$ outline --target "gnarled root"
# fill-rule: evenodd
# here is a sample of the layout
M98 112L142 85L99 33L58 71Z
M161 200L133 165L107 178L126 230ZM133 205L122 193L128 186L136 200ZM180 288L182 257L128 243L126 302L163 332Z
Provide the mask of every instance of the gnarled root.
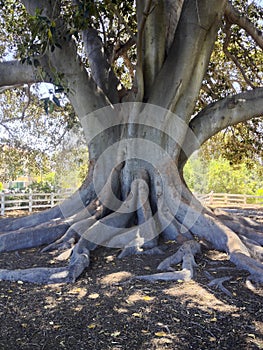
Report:
M157 269L164 271L174 271L172 272L167 272L154 274L150 275L138 276L134 277L137 279L151 281L160 281L158 280L167 281L177 281L179 280L188 281L192 279L194 275L194 268L196 264L194 256L201 251L199 243L193 240L186 242L180 247L176 253L166 259L158 265ZM175 271L172 267L172 265L175 265L182 262L182 271Z
M69 201L63 211L69 214L63 218L59 216L43 223L44 214L39 216L40 220L39 224L36 217L23 227L18 229L18 220L13 226L5 221L3 233L0 237L0 251L5 251L47 245L42 251L57 250L63 250L58 259L68 261L68 266L55 268L37 268L22 270L0 270L0 280L20 280L37 283L51 283L74 282L90 264L90 253L100 245L121 250L120 258L135 254L163 254L162 244L169 240L175 241L181 246L174 254L163 260L156 268L162 272L146 276L142 275L133 278L150 281L172 281L181 280L188 281L194 277L194 270L196 266L195 256L201 253L200 246L200 241L205 240L214 248L225 252L229 255L229 259L239 268L249 271L253 280L263 282L262 245L262 232L260 226L253 222L246 226L237 220L232 223L228 216L221 213L217 215L211 211L202 207L196 199L191 198L190 193L179 180L175 181L168 171L161 182L157 174L140 169L135 172L129 190L125 183L124 189L122 189L121 169L115 169L109 177L115 181L112 187L110 178L103 188L102 197L96 198L92 195L88 195L88 207L83 207L86 199L82 198L81 203L70 209ZM182 264L182 269L178 271L174 270L172 265ZM217 284L223 290L223 280L218 280ZM122 192L122 201L119 199Z
M210 281L208 284L209 287L213 287L214 286L220 290L225 294L230 297L232 297L232 295L230 291L226 288L223 285L224 282L230 280L232 277L225 276L227 277L214 278L207 272L206 271L206 275Z

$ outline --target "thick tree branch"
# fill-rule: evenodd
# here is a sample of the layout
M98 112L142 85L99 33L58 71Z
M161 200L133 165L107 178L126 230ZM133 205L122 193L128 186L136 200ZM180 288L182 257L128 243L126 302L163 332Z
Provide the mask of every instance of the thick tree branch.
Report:
M236 24L245 30L255 41L259 46L262 50L263 48L263 39L262 32L258 29L255 26L246 16L242 16L234 6L229 2L228 1L226 6L225 13L225 14L228 21L233 24Z
M147 99L156 76L159 72L163 64L165 56L165 49L166 23L164 1L163 0L153 3L153 9L150 11L151 2L148 2L148 8L143 9L141 4L138 8L137 14L138 18L138 22L140 25L138 33L138 40L137 44L138 54L144 53L141 59L144 81L144 99ZM140 3L144 3L140 1Z
M12 88L16 86L20 86L24 84L30 84L38 81L36 71L33 66L31 66L26 64L22 64L18 61L15 60L11 61L0 62L0 93L9 88Z
M27 10L31 15L34 15L37 9L42 9L42 15L47 17L49 18L53 18L54 16L58 16L60 12L60 1L58 0L54 1L48 0L22 0L22 2Z
M165 0L164 2L165 10L166 30L166 54L168 53L174 39L174 37L179 20L182 11L184 0L179 0L175 1L173 0Z
M233 96L227 97L212 104L211 104L201 111L189 124L191 130L185 140L183 148L187 153L187 158L207 140L218 132L224 129L228 126L231 126L250 119L254 117L258 117L263 115L263 88L256 88L256 89L247 91ZM198 143L193 143L192 131L196 136Z
M63 82L69 90L69 94L68 96L80 120L93 111L108 105L109 101L103 92L89 75L78 58L77 49L74 42L61 38L60 42L61 48L56 48L52 53L49 49L43 58L39 60L44 70L48 72L52 76L54 70L63 76ZM46 12L48 16L53 16L57 23L57 28L64 28L64 24L60 17L56 17L60 9L60 1L56 1L55 4L49 0L50 1L36 0L34 1L22 0L28 12L31 14L35 13L36 8L42 9Z
M136 2L138 27L137 42L137 59L136 76L137 92L136 101L142 101L145 93L144 88L145 81L143 69L144 64L143 49L144 39L144 35L145 27L147 19L150 14L151 4L152 6L152 0L147 0L146 3L137 0Z
M175 38L164 65L157 78L154 85L153 90L148 102L157 104L174 112L188 123L195 105L209 61L224 10L225 1L208 0L202 1L195 1L185 0L177 29L175 34Z
M99 87L106 95L112 103L118 103L119 101L118 91L117 88L120 83L115 74L107 59L101 38L100 38L96 29L90 28L82 32L85 50L88 58L92 76L95 81Z
M134 45L136 44L136 38L130 38L128 41L122 44L118 44L120 45L115 49L113 60L115 60L119 57L126 54L129 49Z

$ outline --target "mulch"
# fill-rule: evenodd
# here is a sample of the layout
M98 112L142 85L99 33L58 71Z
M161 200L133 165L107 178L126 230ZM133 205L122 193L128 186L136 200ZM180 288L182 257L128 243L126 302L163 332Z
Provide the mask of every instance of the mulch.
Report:
M196 272L195 281L184 283L180 282L160 282L152 283L128 279L132 276L153 273L160 261L177 250L176 244L170 243L164 256L136 256L117 259L118 251L104 248L97 249L93 254L90 268L83 273L76 283L43 286L26 283L0 281L0 350L52 350L56 349L97 350L122 350L205 349L263 349L263 291L258 285L252 290L246 282L247 273L235 269L233 264L229 262L227 255L211 250L204 250L196 260L198 267ZM36 266L58 266L62 263L57 261L54 253L40 253L40 249L30 249L17 252L4 253L0 255L0 268L24 268ZM215 277L232 276L229 281L224 282L224 286L230 291L231 297L215 287L208 287L209 280L206 275L205 270Z

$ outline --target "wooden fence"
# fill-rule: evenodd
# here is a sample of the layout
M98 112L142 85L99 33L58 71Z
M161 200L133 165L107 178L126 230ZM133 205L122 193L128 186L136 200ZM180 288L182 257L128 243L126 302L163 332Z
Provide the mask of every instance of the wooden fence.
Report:
M196 195L199 200L205 205L213 207L229 207L227 208L236 207L241 207L246 208L250 207L257 208L263 207L263 196L245 195L241 194L237 194L217 193L212 192L206 195Z
M26 210L30 212L36 209L41 209L50 208L58 204L70 195L73 192L63 192L59 193L16 193L12 194L0 193L1 206L0 207L0 215L4 215L6 211L17 210ZM204 195L197 194L196 197L205 205L213 207L241 207L246 208L250 207L257 208L263 208L263 196L258 196L237 194L215 193L211 192L211 193Z
M6 211L19 210L26 210L30 212L36 209L41 209L50 208L61 202L71 194L71 192L62 192L60 193L4 193L0 193L1 206L0 209L0 215L3 216Z

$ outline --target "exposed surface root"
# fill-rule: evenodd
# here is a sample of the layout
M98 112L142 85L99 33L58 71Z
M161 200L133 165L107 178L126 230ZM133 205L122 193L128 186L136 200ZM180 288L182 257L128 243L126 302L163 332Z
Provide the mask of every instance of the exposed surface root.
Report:
M85 268L89 266L89 256L88 251L84 253L75 255L68 267L50 268L31 268L23 270L0 270L0 280L16 281L20 281L42 284L68 283L74 282L79 276Z
M201 252L200 244L197 242L193 240L185 242L179 249L178 249L176 253L166 259L161 263L158 265L157 270L164 271L174 271L174 270L171 265L176 265L182 262L183 261L187 261L195 266L194 257L196 254Z
M231 254L230 259L237 267L238 268L250 272L250 279L255 281L258 282L263 283L263 264L260 262L250 257L239 252L238 252Z
M228 227L239 235L241 235L258 243L261 245L263 245L263 232L261 232L257 229L260 227L256 226L254 227L245 226L244 224L240 223L236 220L230 221L232 220L223 220L222 222Z
M256 230L262 231L263 227L263 224L248 217L239 216L234 213L232 214L228 213L228 212L221 209L214 209L213 211L215 214L219 219L224 221L224 220L234 223L232 224L242 225L247 228L252 228Z
M194 268L196 264L194 257L197 253L200 253L200 244L197 242L192 240L184 243L178 250L176 253L166 259L158 265L157 269L164 271L174 271L172 272L168 272L153 274L152 275L138 276L135 278L138 279L152 281L162 280L169 281L167 280L174 281L182 280L184 281L188 281L192 279L194 275ZM175 271L172 266L180 263L182 262L182 271Z
M0 235L0 252L10 251L15 250L27 248L37 247L46 244L48 244L59 238L69 228L68 224L61 221L54 221L47 224L42 224L35 227L18 230Z
M181 271L167 272L160 273L149 275L143 275L134 277L134 279L143 280L150 281L148 282L163 281L189 281L192 279L191 272L187 269L182 269Z
M209 287L213 287L214 286L222 291L222 292L230 297L234 297L233 296L229 290L223 286L223 283L226 281L230 280L233 277L226 276L228 277L215 278L215 279L207 272L206 271L206 275L210 281L208 284Z
M251 257L255 258L255 259L260 261L263 262L263 248L261 245L254 241L249 239L248 238L241 235L242 236L239 236L242 241L247 247L249 250Z
M80 202L73 195L72 204L68 199L63 208L64 218L58 213L58 209L20 221L1 221L0 252L41 246L46 245L41 251L62 250L57 260L69 262L67 266L58 268L33 268L22 270L0 270L0 279L11 280L21 280L31 282L47 284L51 283L74 282L90 264L90 253L99 246L121 250L118 257L122 258L133 255L148 254L164 254L162 243L166 244L167 240L176 241L180 248L172 255L161 262L156 269L162 272L156 274L135 276L136 279L151 281L174 281L179 280L188 281L194 278L194 270L196 266L195 256L201 252L200 244L203 240L214 249L226 252L229 256L229 260L239 268L250 272L250 278L258 282L263 282L263 234L260 226L255 222L235 219L231 221L229 215L222 212L214 212L202 207L198 201L191 198L190 192L183 186L177 186L173 178L168 175L160 180L155 173L150 175L145 169L135 169L130 187L121 188L121 174L120 168L112 172L109 181L104 185L101 198L95 198L90 194L87 201L82 197ZM222 283L227 279L217 279L210 282L210 286L217 284L219 288L227 294ZM174 265L181 264L181 271L175 270ZM86 209L82 203L88 203ZM114 178L114 186L110 185ZM121 194L126 196L119 199Z
M28 228L38 226L45 223L63 219L71 217L79 213L85 208L85 202L87 207L93 201L94 197L94 191L90 185L88 188L78 191L72 195L62 203L53 207L53 208L26 216L22 217L14 218L9 218L1 219L0 234L18 230L22 228Z

